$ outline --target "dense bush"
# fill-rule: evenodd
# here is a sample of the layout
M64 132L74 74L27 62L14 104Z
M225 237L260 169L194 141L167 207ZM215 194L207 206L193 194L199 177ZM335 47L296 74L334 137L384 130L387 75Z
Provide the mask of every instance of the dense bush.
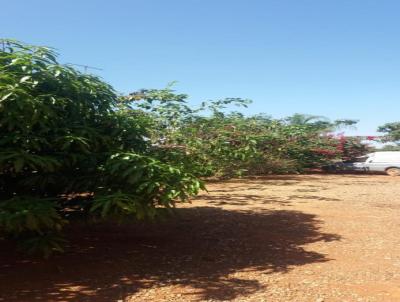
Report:
M151 136L153 145L158 147L159 156L165 161L189 170L199 176L214 176L227 177L260 174L301 172L308 168L316 168L328 163L333 160L347 159L365 154L368 149L358 139L332 135L331 132L340 127L353 125L356 121L348 120L340 120L332 122L324 118L297 114L282 120L277 120L265 115L245 116L236 112L227 112L226 105L246 106L251 102L242 99L232 98L202 103L200 107L195 109L188 106L186 94L175 94L171 87L161 90L143 90L130 94L125 100L131 101L131 111L140 109L151 115L156 123Z
M48 254L61 248L59 232L67 221L69 213L84 213L105 218L126 215L141 218L155 215L157 206L172 207L176 200L185 200L189 195L196 194L202 185L196 178L174 166L161 162L152 156L152 150L148 135L153 122L150 116L138 111L126 110L126 103L121 101L112 88L96 77L78 72L72 68L58 64L53 50L47 48L29 46L7 40L5 51L0 52L0 228L3 235L16 238L30 249L36 247Z

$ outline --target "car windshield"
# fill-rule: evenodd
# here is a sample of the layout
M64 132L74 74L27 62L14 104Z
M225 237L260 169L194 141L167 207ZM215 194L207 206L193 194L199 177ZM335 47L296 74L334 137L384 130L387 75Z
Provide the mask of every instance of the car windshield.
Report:
M344 161L344 163L349 163L362 162L366 162L366 161L368 157L364 156L365 157L361 157L355 158L351 160Z

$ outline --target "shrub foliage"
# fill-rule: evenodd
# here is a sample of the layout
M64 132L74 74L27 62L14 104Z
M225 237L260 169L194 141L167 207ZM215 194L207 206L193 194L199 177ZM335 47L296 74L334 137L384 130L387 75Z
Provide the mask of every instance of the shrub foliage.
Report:
M162 162L153 156L148 136L152 121L150 117L138 111L125 111L125 105L110 86L94 76L80 73L70 67L61 65L56 60L56 53L49 48L29 46L8 40L6 50L0 53L0 171L1 176L0 191L0 225L3 235L19 239L23 246L36 247L48 254L61 248L59 232L68 220L68 214L83 212L104 218L126 215L141 218L155 216L157 206L172 207L177 199L183 201L203 187L197 178L175 166Z

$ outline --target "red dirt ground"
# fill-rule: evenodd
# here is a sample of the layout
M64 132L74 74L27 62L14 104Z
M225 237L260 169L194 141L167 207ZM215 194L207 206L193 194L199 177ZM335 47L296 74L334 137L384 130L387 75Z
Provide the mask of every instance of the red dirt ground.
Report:
M192 204L179 206L176 217L150 225L102 226L82 225L69 230L70 245L65 253L49 260L31 259L15 254L11 248L3 244L0 253L0 301L240 301L294 301L298 302L359 301L400 301L400 177L360 175L303 175L226 181L208 184L209 191L196 198Z

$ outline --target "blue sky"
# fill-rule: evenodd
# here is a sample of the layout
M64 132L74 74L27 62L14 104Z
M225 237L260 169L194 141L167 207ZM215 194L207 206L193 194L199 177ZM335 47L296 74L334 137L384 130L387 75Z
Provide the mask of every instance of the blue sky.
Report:
M228 97L240 97L253 99L253 104L245 113L266 113L278 118L296 113L305 113L326 116L330 118L352 118L361 120L357 131L350 132L362 135L373 135L377 126L387 122L400 120L400 1L380 0L240 0L119 0L109 1L81 0L55 1L46 0L28 1L16 0L10 1L0 0L0 37L13 38L34 44L53 46L61 53L60 61L94 66L104 70L95 72L121 92L126 93L141 88L161 88L171 81L177 80L176 90L189 94L193 104L209 99Z

